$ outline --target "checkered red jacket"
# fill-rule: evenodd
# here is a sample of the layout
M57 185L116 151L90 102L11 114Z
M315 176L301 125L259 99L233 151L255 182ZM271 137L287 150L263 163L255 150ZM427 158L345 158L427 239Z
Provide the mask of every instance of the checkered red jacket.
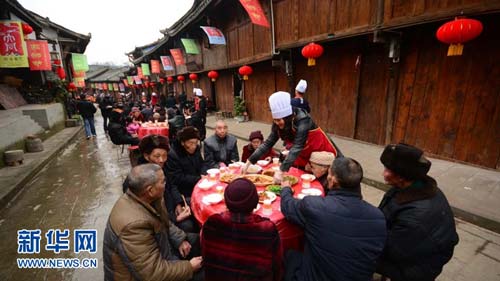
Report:
M203 226L201 239L202 245L203 266L205 270L205 281L218 280L230 281L235 280L243 281L252 280L264 281L271 280L280 280L282 273L282 249L279 234L273 222L266 218L253 214L239 214L227 212L210 216Z

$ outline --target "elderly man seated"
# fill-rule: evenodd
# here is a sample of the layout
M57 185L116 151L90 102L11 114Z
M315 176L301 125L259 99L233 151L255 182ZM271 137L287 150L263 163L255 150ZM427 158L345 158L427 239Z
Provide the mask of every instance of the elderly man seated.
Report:
M305 167L305 170L311 172L321 184L323 186L325 194L328 193L328 183L327 179L329 167L334 162L335 156L333 153L324 151L312 152L310 157L309 162Z
M227 165L233 162L239 161L239 156L238 152L237 141L235 137L228 134L228 127L226 123L222 120L218 120L215 125L215 134L211 136L204 141L204 152L205 160L210 168L218 168L222 165Z
M170 222L163 198L165 186L165 176L160 166L155 164L145 164L134 167L127 177L128 189L115 204L110 214L104 235L103 255L104 261L104 280L190 280L201 267L202 258L198 256L187 260L182 260L192 255L199 240L197 235L187 235ZM196 279L201 278L201 274L197 274Z

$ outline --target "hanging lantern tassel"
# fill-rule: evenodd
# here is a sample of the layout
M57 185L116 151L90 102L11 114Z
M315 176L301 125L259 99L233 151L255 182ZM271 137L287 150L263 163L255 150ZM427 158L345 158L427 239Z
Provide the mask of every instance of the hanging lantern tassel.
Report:
M308 66L315 66L316 64L316 60L313 58L308 58Z
M213 82L215 82L218 77L218 75L219 75L217 71L211 71L209 72L208 73L208 77L212 79L210 80Z
M447 56L457 56L462 55L464 46L463 43L467 42L475 38L480 35L483 29L482 23L479 21L474 19L460 18L455 18L455 20L448 22L444 24L437 30L436 35L437 39L442 42L450 45L448 49Z

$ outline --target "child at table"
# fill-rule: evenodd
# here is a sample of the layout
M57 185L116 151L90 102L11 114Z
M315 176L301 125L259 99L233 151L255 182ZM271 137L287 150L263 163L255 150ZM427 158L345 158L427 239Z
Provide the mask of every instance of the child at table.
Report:
M127 128L127 132L132 135L137 135L138 133L139 127L140 129L140 124L138 120L131 118L133 117L128 116L126 119Z

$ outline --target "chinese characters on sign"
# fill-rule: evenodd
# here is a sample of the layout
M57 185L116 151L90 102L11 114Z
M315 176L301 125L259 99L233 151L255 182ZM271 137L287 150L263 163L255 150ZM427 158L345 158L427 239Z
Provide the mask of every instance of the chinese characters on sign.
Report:
M150 73L149 64L145 63L141 63L142 75L147 76L151 75Z
M185 64L181 49L170 49L170 53L171 53L173 58L176 65L183 65Z
M27 40L26 42L27 46L29 62L30 70L35 71L40 71L45 70L50 71L52 70L48 45L47 41L43 40Z
M151 72L154 74L159 74L160 72L160 62L157 60L151 60Z
M181 41L185 49L186 54L199 54L200 52L197 45L195 40L193 39L181 38Z
M240 2L247 12L252 22L252 23L266 27L270 27L269 23L265 14L258 0L240 0Z
M169 56L161 56L160 58L162 62L163 68L166 71L174 70L172 63Z
M144 77L143 74L142 68L141 67L137 67L137 76L141 79Z
M215 44L224 45L226 44L226 41L223 33L218 29L214 27L206 26L200 26L207 35L209 40L210 45L211 44Z
M0 67L7 68L29 67L27 54L26 47L22 34L21 23L18 21L0 21Z
M76 71L88 71L89 69L89 65L88 67L86 55L82 54L74 53L72 53L72 57L73 69Z
M17 231L18 254L36 254L40 253L40 248L42 237L42 232L40 229L32 230L23 229ZM73 252L76 253L82 252L97 253L97 230L93 229L75 229L73 232ZM46 239L45 250L54 252L54 253L58 254L62 251L70 251L70 230L50 229L44 235Z

